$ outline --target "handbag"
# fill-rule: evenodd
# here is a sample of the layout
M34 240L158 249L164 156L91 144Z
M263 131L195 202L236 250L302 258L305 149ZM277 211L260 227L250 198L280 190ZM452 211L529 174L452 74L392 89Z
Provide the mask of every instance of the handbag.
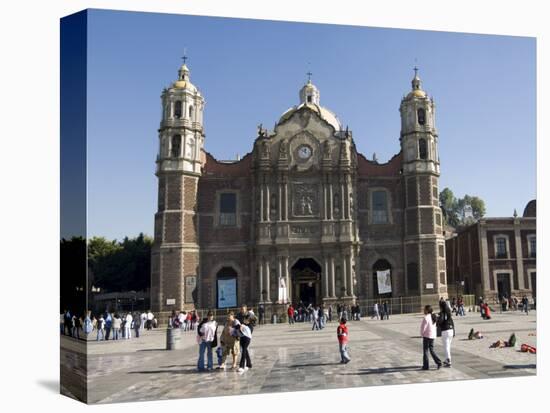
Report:
M212 348L213 347L217 347L218 343L217 334L218 327L216 324L216 328L214 333L214 337L211 343Z

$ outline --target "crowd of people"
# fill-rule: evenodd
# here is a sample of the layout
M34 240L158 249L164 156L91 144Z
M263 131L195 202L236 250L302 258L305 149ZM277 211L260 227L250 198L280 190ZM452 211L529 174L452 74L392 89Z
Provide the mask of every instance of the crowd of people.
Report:
M141 332L145 329L150 330L158 326L158 322L151 311L143 312L106 312L93 315L91 311L80 317L75 314L72 314L70 310L65 310L60 316L60 330L61 334L75 338L88 340L90 336L95 335L96 341L101 341L127 339L131 339L133 334L134 338L139 338Z

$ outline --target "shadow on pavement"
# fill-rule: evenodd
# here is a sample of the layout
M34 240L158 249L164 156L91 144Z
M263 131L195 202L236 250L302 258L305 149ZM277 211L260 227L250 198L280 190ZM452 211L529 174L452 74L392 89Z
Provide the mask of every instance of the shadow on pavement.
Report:
M284 366L287 368L292 368L309 367L328 366L335 365L339 365L342 363L338 362L333 362L329 363L316 363L300 364Z
M527 364L523 365L504 365L503 368L506 369L536 369L536 364Z
M359 375L382 374L396 373L400 372L409 371L417 371L421 369L421 365L416 365L412 366L394 367L381 368L365 369L361 369L353 374Z

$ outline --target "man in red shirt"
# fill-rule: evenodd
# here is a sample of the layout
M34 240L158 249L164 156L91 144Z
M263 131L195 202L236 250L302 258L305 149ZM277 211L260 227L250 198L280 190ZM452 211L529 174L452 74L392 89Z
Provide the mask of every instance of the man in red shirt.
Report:
M293 304L289 304L287 311L289 325L292 324L294 324L294 315L295 311L293 306L291 305Z
M341 357L341 364L347 364L351 359L348 353L348 344L349 338L348 329L346 324L347 320L344 318L342 318L339 325L337 329L337 336L339 344L339 348Z

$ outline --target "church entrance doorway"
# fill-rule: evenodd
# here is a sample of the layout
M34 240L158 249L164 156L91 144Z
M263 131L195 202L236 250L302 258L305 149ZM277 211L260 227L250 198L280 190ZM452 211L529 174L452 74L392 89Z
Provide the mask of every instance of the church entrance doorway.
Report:
M291 267L292 283L292 302L296 305L303 303L306 307L310 304L314 305L321 304L321 267L313 258L301 258Z

